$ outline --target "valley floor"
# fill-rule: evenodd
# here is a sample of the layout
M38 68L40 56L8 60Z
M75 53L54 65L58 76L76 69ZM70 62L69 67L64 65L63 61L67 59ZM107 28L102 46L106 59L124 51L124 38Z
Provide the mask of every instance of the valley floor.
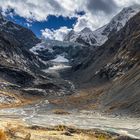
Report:
M28 125L24 122L18 119L11 119L13 120L6 118L1 118L0 121L0 139L3 140L43 140L125 140L129 139L130 140L134 140L134 138L132 138L125 136L121 136L115 133L111 132L107 132L102 130L96 129L88 129L90 130L84 129L76 129L76 128L71 126L69 127L68 127L64 125L59 125L52 127L42 127L35 125L34 126Z
M119 137L115 134L111 134L103 131L97 130L87 130L77 129L70 127L68 127L61 125L49 128L34 126L28 126L20 121L18 120L10 121L12 120L7 119L3 119L1 120L0 121L0 128L3 128L4 131L0 130L0 139L3 140L39 140L37 139L44 140L106 140L110 139L111 140L116 139Z
M16 108L12 108L2 109L0 111L0 128L5 130L7 136L10 137L9 140L21 140L25 138L27 134L31 135L31 140L39 140L37 139L45 140L50 139L54 140L56 139L65 140L69 139L74 140L90 140L95 139L100 140L105 140L118 139L119 136L125 136L130 137L133 139L139 139L140 137L140 119L136 118L123 117L119 116L107 116L96 112L83 110L69 110L57 108L54 104L49 103L48 100L44 100L35 104L28 105ZM14 129L14 133L13 135L13 131L11 135L11 133ZM71 130L72 128L72 132L67 130Z
M11 92L5 92L1 91L1 94L3 94L3 99L9 97L6 103L10 103L7 105L1 106L0 115L0 140L60 140L127 140L131 136L132 140L140 138L140 118L131 118L119 116L107 116L103 114L97 112L96 109L98 102L97 97L101 94L101 90L95 89L87 90L75 91L75 94L68 96L59 97L51 98L40 98L38 101L36 97L29 100L24 100L16 94L8 94ZM45 70L45 72L57 75L58 77L60 76L58 71L60 71L60 67L55 67ZM70 85L72 90L75 90L75 88L71 81L67 81ZM16 103L10 106L13 101ZM92 102L94 98L96 102ZM59 65L63 68L65 66ZM93 109L95 111L89 111Z

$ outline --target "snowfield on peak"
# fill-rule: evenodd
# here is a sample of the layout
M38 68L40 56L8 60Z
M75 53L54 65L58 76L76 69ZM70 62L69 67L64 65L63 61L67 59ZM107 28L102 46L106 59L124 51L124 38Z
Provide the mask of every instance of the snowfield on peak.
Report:
M86 27L82 31L78 32L73 31L73 30L71 31L65 36L64 41L75 42L86 45L95 46L100 46L104 44L112 34L117 32L121 30L129 20L130 19L140 11L140 5L134 5L132 6L124 8L120 13L119 13L106 25L94 31L93 31Z

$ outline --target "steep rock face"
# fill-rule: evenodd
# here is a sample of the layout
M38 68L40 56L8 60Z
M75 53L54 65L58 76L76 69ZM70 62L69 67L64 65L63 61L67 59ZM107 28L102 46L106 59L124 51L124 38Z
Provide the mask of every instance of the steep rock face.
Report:
M70 31L68 35L63 39L66 41L77 42L85 45L96 46L100 46L104 44L112 34L116 33L121 29L123 28L130 18L131 18L135 15L140 11L140 7L139 5L135 5L130 7L125 8L118 14L106 25L94 31L89 30L91 29L86 28L79 32Z
M24 30L22 27L6 20L1 16L0 19L0 27L1 25L0 32L0 93L3 93L0 95L1 101L0 106L7 105L17 104L21 104L23 98L20 99L20 95L21 96L25 94L26 96L26 93L22 91L24 88L32 86L34 83L35 79L37 79L37 72L39 72L40 68L45 66L33 53L29 52L26 48L35 43L34 41L33 44L30 42L30 38L27 39L26 36L20 31ZM28 41L28 43L27 44L23 41ZM30 31L26 31L26 33L30 33ZM21 41L20 38L20 34L22 37ZM25 30L29 30L27 29L25 29ZM33 36L35 36L34 33Z
M0 16L0 59L0 74L4 79L12 81L16 81L16 78L19 79L21 75L21 80L27 82L25 81L31 82L27 80L29 76L29 79L33 79L34 76L36 72L40 70L41 67L45 67L45 65L39 59L39 58L29 51L28 50L29 48L34 46L35 44L39 42L39 40L30 30L23 27L7 20L6 18L1 15ZM19 81L19 80L17 80L17 84ZM15 79L11 79L11 78L15 78ZM17 77L16 75L17 73Z
M0 16L0 32L7 32L9 36L11 36L23 46L28 49L29 49L35 45L41 41L36 37L32 31L28 29L14 23L10 21L9 21L6 19L1 15Z
M17 41L15 37L5 30L0 32L0 74L4 79L12 81L12 77L14 82L15 81L18 83L20 78L22 83L27 81L30 82L30 80L29 79L34 79L33 78L33 73L38 70L45 65L33 54L24 48L21 43ZM16 79L17 79L19 80L16 81ZM28 77L30 78L28 79ZM8 31L8 28L7 29Z
M1 25L0 34L0 93L4 93L0 95L1 100L2 99L3 104L16 104L16 99L20 105L23 99L23 102L25 102L24 98L26 99L30 98L39 97L37 98L48 96L62 96L67 94L71 94L71 85L67 83L69 82L63 80L63 79L55 77L44 72L43 69L46 69L46 63L45 63L38 58L38 57L28 50L29 48L34 46L39 41L34 41L33 37L36 40L38 40L32 32L27 29L25 29L20 26L6 20L2 17L0 19L0 27ZM28 34L27 36L24 33ZM28 36L29 35L30 36L28 39ZM9 99L6 98L8 97ZM0 105L1 107L1 102Z
M74 75L76 80L78 79L79 83L84 87L88 87L96 88L105 87L102 92L102 96L99 97L99 101L104 109L107 111L120 111L129 113L134 114L140 113L139 103L140 93L140 57L140 13L139 13L130 20L123 29L122 29L116 34L111 36L107 42L102 46L98 48L94 49L90 51L91 53L87 55L87 57L83 59L81 63L82 65L76 69L78 65L74 65L73 70L75 74Z
M139 26L140 18L140 13L131 19L125 27L120 33L120 38L123 38L121 42L120 47L117 53L114 58L115 65L114 65L113 69L117 68L116 69L115 78L116 78L114 82L113 81L113 85L109 90L104 96L103 99L104 97L103 105L108 108L107 109L112 111L120 109L129 113L134 113L132 114L140 113L140 106L139 108L140 102L139 103L140 95L140 69L140 24Z

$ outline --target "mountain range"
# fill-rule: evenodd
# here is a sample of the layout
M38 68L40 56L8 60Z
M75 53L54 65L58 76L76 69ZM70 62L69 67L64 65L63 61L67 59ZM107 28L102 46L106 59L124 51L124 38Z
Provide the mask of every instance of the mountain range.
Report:
M0 84L0 91L2 99L0 103L5 100L7 104L12 104L17 98L20 103L26 100L34 97L43 98L47 97L56 98L61 96L63 101L64 100L68 102L62 102L66 108L67 104L71 108L87 108L101 110L108 113L113 112L135 115L140 115L140 101L139 103L140 95L140 68L140 12L140 6L137 5L125 8L106 25L92 32L88 27L79 32L70 31L62 42L54 40L50 41L45 40L42 41L36 37L32 31L5 19L1 14L0 17ZM68 60L71 69L64 71L59 74L50 73L43 71L53 66L58 66L53 60L57 58L63 57ZM75 100L74 92L82 92L84 91L84 98L81 98L82 94L78 94L80 102L74 102ZM74 83L75 88L72 87ZM88 94L90 90L90 95Z
M124 140L128 139L137 140L140 138L139 120L140 114L140 6L138 5L125 8L112 19L109 23L94 31L86 27L82 31L78 32L72 30L65 36L64 41L39 39L32 31L6 19L1 13L0 16L0 108L1 122L3 122L1 126L6 129L6 135L10 138L26 139L35 136L35 139L57 138L58 135L65 136L69 139L75 137L79 139L78 134L83 137L88 135L97 139L101 139ZM64 125L71 124L83 128L90 129L90 131L70 128L59 124L63 123ZM46 126L57 125L54 129L50 128L46 128ZM9 122L14 120L13 128ZM25 126L21 126L22 122L29 124ZM0 131L0 139L4 132ZM8 124L4 121L8 118ZM84 135L80 134L85 131ZM22 120L19 125L20 118ZM47 133L46 137L43 136ZM126 137L121 135L127 135Z
M121 29L123 28L130 18L131 18L137 13L140 11L140 6L138 5L132 5L134 6L124 8L121 12L116 15L109 23L98 29L94 31L86 27L81 31L80 32L76 32L73 30L72 30L65 36L64 41L75 42L77 42L85 45L96 46L100 46L104 44L112 35L113 34L117 32Z

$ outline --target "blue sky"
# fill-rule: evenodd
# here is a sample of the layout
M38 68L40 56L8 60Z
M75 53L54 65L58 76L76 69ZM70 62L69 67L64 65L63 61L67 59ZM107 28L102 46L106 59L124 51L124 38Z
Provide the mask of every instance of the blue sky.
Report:
M30 29L39 37L40 37L42 33L41 34L41 30L43 30L47 28L50 29L55 30L60 28L61 27L66 26L68 28L72 28L75 23L76 25L77 19L76 17L69 18L69 17L58 16L60 17L52 16L48 16L46 21L40 21L42 22L37 21L29 22L24 18L21 17L17 15L12 17L10 16L8 16L8 19L15 22L16 23ZM84 14L82 13L84 12L80 13L78 14Z

